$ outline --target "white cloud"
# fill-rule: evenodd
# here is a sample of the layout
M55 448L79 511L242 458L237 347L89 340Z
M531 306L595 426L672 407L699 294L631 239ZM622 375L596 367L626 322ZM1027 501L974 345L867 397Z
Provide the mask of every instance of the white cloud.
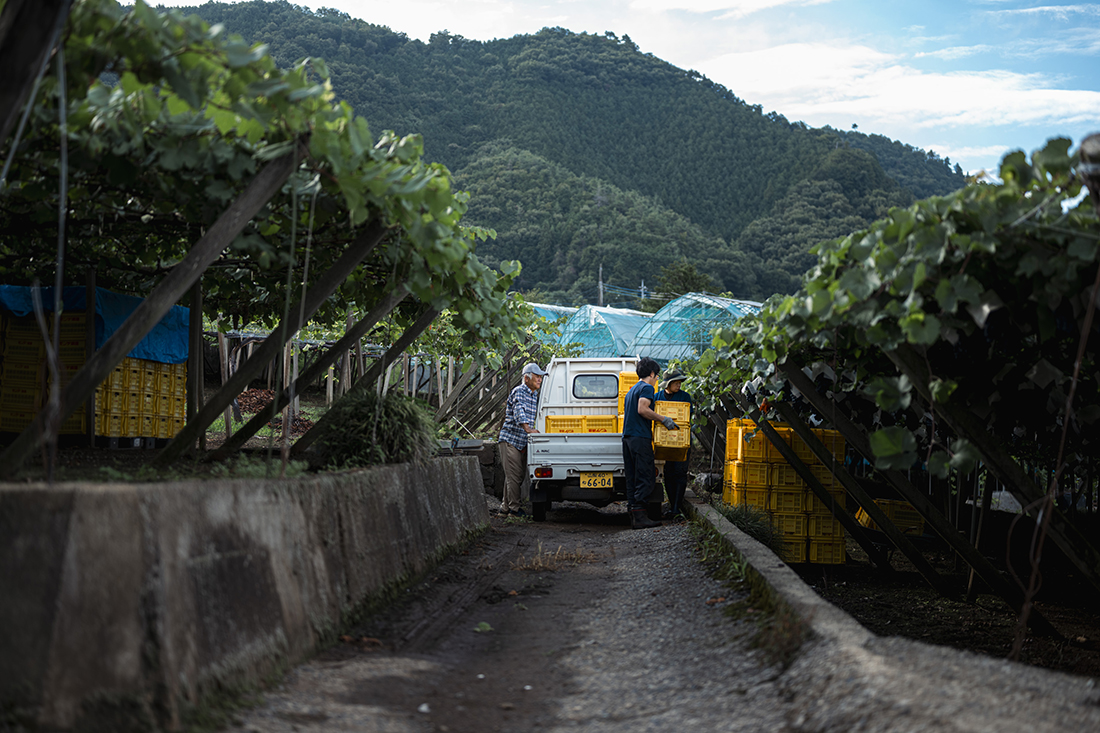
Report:
M789 44L758 51L728 54L701 65L698 69L749 102L782 112L788 119L802 120L814 126L829 124L842 127L856 120L863 127L882 125L913 127L1001 126L1047 124L1084 124L1100 119L1100 91L1053 88L1051 80L1041 74L994 70L988 71L926 72L904 64L901 58L864 46L839 47L823 44Z
M950 47L928 52L921 52L914 54L914 58L923 58L927 57L938 58L944 60L955 60L978 54L987 53L996 50L996 47L983 44L971 46L960 46Z
M1054 6L1045 6L987 11L995 15L1025 15L1045 15L1053 17L1059 20L1067 20L1070 16L1083 15L1100 16L1100 4L1082 4L1078 5Z
M801 6L831 3L834 0L632 0L630 7L632 11L653 12L664 12L676 10L698 13L722 13L721 18L739 18L761 11L789 5Z

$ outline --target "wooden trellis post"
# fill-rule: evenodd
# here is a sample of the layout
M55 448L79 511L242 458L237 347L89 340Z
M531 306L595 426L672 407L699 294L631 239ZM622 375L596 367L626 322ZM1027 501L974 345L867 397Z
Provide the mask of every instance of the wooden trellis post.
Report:
M370 252L378 245L387 230L381 221L375 220L351 243L333 266L323 274L306 294L304 308L299 301L291 305L288 323L280 324L241 368L211 399L204 407L163 450L153 465L166 466L182 454L184 444L206 429L220 411L247 387L248 383L262 371L264 365L281 352L283 345L282 338L274 334L286 334L285 338L289 340L316 311Z
M407 296L408 292L403 285L399 285L384 297L336 343L320 355L295 381L295 392L298 384L308 384L325 372L331 377L334 363L352 341L360 338L379 321L384 318ZM289 402L289 385L274 397L274 408L266 408L248 421L233 437L214 452L212 459L221 459L238 449L267 423L271 409L279 410ZM329 399L332 395L330 381Z
M195 283L206 268L214 262L266 203L281 187L296 167L302 150L297 150L271 162L255 176L242 193L195 244L181 262L174 267L85 365L81 368L62 392L59 419L65 421L77 407L93 396L96 388L137 344L148 334ZM0 476L9 477L43 444L45 411L40 411L31 423L0 456ZM197 433L191 433L173 455L173 460L181 455L187 442L195 439Z
M1022 592L1008 582L992 564L963 538L920 490L916 488L902 472L897 470L885 470L879 472L925 519L932 528L957 552L961 555L991 589L1018 613L1022 607ZM842 411L834 409L797 365L789 359L782 371L790 382L814 407L819 415L830 422L846 439L849 445L873 463L874 455L865 432L848 418ZM1038 633L1057 637L1061 636L1048 621L1032 609L1030 617L1032 628Z
M934 403L928 386L929 380L926 363L914 348L903 343L894 351L885 353L907 377L926 401L935 405L936 413L941 416L955 434L970 441L979 452L985 464L1024 507L1043 500L1045 492L1033 483L1026 473L998 441L970 412L950 403ZM1051 537L1070 561L1096 589L1100 591L1100 553L1051 502L1048 529Z

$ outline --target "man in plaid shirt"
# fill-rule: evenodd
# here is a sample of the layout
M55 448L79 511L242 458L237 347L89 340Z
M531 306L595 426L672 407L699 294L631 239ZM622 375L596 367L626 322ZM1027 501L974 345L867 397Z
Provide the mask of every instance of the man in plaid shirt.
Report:
M532 361L524 367L522 372L523 382L511 391L507 400L505 419L499 437L499 448L505 472L505 486L500 512L520 516L525 514L520 502L520 489L526 474L528 434L537 432L534 427L537 407L537 395L546 372Z

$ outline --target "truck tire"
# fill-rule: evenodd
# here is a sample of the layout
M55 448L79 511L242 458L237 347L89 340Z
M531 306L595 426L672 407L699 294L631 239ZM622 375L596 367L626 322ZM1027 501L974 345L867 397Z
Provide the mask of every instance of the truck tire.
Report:
M549 508L551 502L547 501L536 501L532 503L532 519L536 522L544 522L546 519L546 514Z

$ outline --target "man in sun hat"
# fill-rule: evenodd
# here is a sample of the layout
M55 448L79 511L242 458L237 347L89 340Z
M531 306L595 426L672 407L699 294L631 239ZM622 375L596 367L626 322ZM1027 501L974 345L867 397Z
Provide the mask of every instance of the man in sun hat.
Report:
M520 490L526 474L528 434L537 432L534 427L537 407L538 390L546 373L537 363L532 362L525 365L522 371L522 383L512 390L507 399L505 417L499 437L499 449L505 473L504 492L500 512L520 516L525 514L521 504Z
M688 479L688 460L690 456L690 444L684 461L666 461L664 467L664 486L670 507L667 517L672 518L682 516L683 503ZM682 383L688 377L678 369L673 368L665 374L663 386L656 396L656 401L674 401L692 403L691 395L681 389Z

